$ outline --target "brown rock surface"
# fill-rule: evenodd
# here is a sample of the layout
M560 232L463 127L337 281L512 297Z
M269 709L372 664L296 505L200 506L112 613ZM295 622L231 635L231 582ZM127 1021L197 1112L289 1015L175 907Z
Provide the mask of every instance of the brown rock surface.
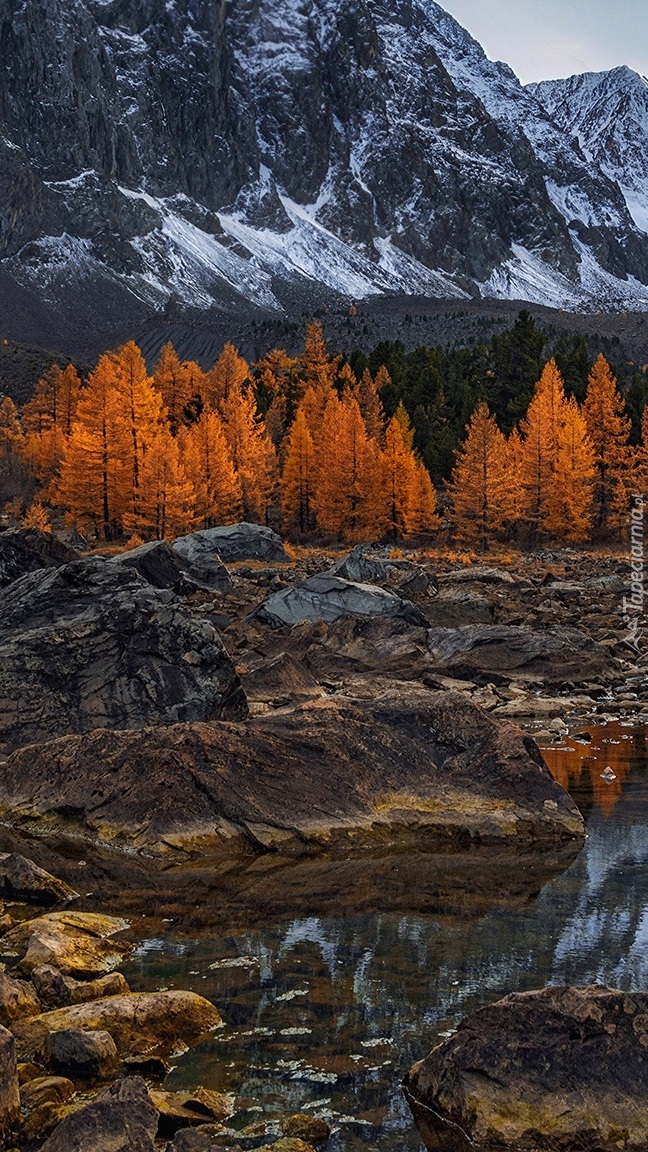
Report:
M167 854L179 849L199 854L281 848L290 853L327 849L436 849L447 842L555 843L584 835L582 818L573 802L551 777L534 742L508 723L496 721L459 694L418 690L389 692L375 701L325 700L243 723L184 725L133 732L99 732L27 748L9 758L0 787L0 807L16 824L41 822L45 831L65 830L90 839ZM58 814L73 802L77 812L73 822Z
M410 1070L404 1084L418 1127L428 1149L440 1152L499 1149L514 1152L565 1152L568 1148L591 1152L610 1152L621 1147L643 1152L648 1148L648 993L630 994L599 987L549 987L541 991L514 994L467 1017L456 1033Z
M154 1144L158 1123L158 1115L150 1100L144 1081L136 1077L120 1081L100 1093L91 1104L76 1111L62 1121L43 1146L42 1152L130 1152L154 1152Z
M153 1054L158 1055L171 1054L195 1042L220 1024L220 1014L210 1002L192 992L180 991L134 993L55 1010L15 1025L13 1029L22 1059L43 1058L49 1033L74 1029L93 1032L107 1032L112 1036L120 1056Z
M10 1147L12 1142L11 1138L15 1135L19 1127L20 1111L20 1097L16 1063L15 1044L13 1034L0 1026L0 1147Z
M130 949L128 944L109 939L127 927L127 922L119 918L90 913L58 912L20 923L10 930L4 937L5 945L21 955L20 968L29 973L43 964L54 964L63 974L90 978L110 972L121 962Z

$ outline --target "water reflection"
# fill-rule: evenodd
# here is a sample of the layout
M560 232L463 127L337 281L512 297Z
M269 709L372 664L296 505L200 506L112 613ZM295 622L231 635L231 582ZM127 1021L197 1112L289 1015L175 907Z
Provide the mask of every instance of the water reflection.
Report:
M398 1086L406 1067L452 1030L464 1014L511 991L554 983L599 981L629 989L648 986L648 829L645 822L647 787L645 732L616 727L594 731L591 745L572 743L574 752L550 752L550 767L569 787L587 818L588 840L575 860L494 859L490 853L444 859L394 859L363 866L356 861L335 864L313 861L257 871L238 888L232 879L211 891L207 902L191 911L199 932L180 922L153 933L133 962L130 978L137 987L189 987L215 1000L228 1024L222 1033L182 1059L168 1081L170 1087L204 1085L234 1091L270 1110L309 1109L332 1120L338 1129L331 1146L334 1152L379 1149L383 1152L414 1152L421 1146ZM599 775L611 764L619 787L606 786Z
M557 745L543 749L545 759L553 775L565 789L571 792L580 804L588 798L607 816L611 815L622 794L625 780L631 770L646 762L646 744L645 733L640 734L619 724L605 728L595 728L591 730L591 740L574 738L566 740ZM614 778L605 779L602 773L611 773Z

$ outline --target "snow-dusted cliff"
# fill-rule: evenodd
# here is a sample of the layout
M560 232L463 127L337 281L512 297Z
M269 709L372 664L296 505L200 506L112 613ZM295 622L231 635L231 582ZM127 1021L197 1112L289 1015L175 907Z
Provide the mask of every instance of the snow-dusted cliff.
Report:
M525 91L508 66L489 61L478 44L432 0L109 0L0 0L0 39L5 67L0 77L0 276L3 282L68 314L103 305L116 318L132 309L141 317L168 309L232 308L238 299L276 312L287 297L321 291L353 299L390 291L451 298L474 295L524 298L563 307L599 306L648 308L648 238L624 173L625 161L609 163L609 140L626 141L621 106L601 134L570 119L571 89L553 99L551 85ZM606 98L588 102L597 125Z

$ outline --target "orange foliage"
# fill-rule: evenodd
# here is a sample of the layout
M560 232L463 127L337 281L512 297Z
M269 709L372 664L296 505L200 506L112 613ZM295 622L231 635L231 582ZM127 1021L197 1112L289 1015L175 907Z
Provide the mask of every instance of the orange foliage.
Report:
M600 354L591 372L583 412L594 451L596 478L594 493L594 524L601 529L618 526L623 521L625 498L622 482L623 474L627 469L629 457L628 447L631 424L630 420L625 414L625 401L618 391L617 382L605 358Z
M487 403L482 401L475 411L467 428L467 437L458 455L450 489L453 506L453 517L458 539L467 542L478 542L484 552L513 517L513 490L509 454L506 439L489 411Z

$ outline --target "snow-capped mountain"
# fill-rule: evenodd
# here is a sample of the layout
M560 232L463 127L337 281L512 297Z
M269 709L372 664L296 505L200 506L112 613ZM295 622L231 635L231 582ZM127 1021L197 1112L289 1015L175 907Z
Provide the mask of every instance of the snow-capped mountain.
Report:
M596 306L648 309L648 238L616 170L594 148L586 128L582 142L549 91L524 89L507 65L491 62L470 35L433 0L66 0L0 0L0 34L4 67L0 76L0 288L19 310L44 302L67 319L146 317L163 311L251 306L278 312L285 301L328 294L351 300L391 292L454 298L477 296L522 298L567 308Z
M592 159L604 173L619 184L635 222L644 232L648 232L648 80L627 67L619 67L607 72L577 75L565 80L550 81L528 86L528 91L539 101L562 130L578 138L584 153Z

